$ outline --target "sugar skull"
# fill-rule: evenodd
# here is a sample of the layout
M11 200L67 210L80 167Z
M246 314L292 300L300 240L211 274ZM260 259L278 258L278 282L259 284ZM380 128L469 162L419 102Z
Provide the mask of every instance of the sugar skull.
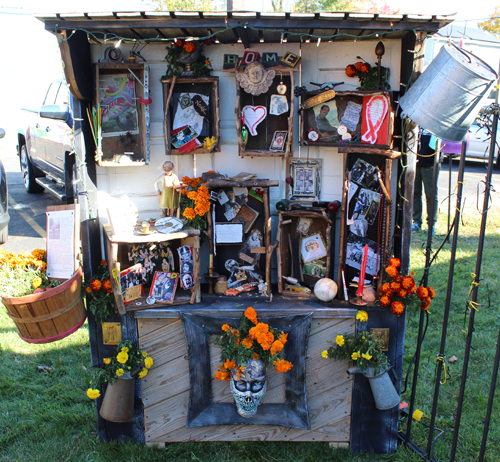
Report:
M247 363L242 375L238 379L237 374L237 369L232 369L230 383L231 391L236 403L238 413L243 417L248 418L252 417L256 414L258 405L266 392L266 369L261 361L250 359Z

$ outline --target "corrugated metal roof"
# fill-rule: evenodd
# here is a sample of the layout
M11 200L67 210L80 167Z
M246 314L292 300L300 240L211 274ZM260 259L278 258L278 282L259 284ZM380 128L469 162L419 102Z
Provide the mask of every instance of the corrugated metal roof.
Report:
M401 14L387 15L357 12L305 13L215 12L155 12L64 13L44 14L35 16L45 24L45 29L54 32L58 30L82 30L88 33L90 40L97 41L120 38L133 41L162 41L179 37L188 37L201 38L213 36L221 43L231 43L242 42L247 48L252 43L264 42L275 43L284 40L288 42L298 42L302 40L325 40L342 41L363 40L379 38L402 38L409 30L422 31L433 34L454 20L452 15L448 16Z

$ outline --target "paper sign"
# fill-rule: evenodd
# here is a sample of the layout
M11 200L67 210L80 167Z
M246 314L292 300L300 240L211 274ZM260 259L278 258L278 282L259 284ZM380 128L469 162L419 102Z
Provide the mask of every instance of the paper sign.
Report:
M362 105L349 101L343 116L341 120L341 124L347 127L351 132L355 131L360 119L360 114L362 110Z

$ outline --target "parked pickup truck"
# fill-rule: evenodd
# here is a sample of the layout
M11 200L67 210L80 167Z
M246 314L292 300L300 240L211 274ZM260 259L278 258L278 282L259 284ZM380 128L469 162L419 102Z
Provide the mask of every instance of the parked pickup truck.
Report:
M20 158L20 167L23 174L25 188L28 193L40 192L45 189L58 197L61 201L71 204L75 201L74 184L73 185L75 157L73 153L73 120L70 108L71 96L67 84L62 80L51 82L43 103L40 109L24 109L27 124L26 129L18 129L18 142L17 151Z

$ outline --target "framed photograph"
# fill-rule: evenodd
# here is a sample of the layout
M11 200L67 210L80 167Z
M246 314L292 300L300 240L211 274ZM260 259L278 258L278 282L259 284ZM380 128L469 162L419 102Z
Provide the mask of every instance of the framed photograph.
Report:
M284 151L286 146L286 142L287 136L288 135L287 131L275 131L273 136L273 140L272 141L269 149L272 151Z
M99 92L100 104L102 108L102 129L103 137L109 136L124 135L128 132L132 134L138 134L139 130L136 101L135 84L134 78L128 74L101 74L99 84L100 88Z
M179 278L179 274L177 273L163 272L157 271L154 276L149 295L151 297L155 300L156 303L163 303L168 304L173 302Z
M185 126L180 129L174 133L172 133L171 140L172 145L177 149L181 148L183 146L193 140L198 136L191 126Z
M322 163L321 159L306 159L290 158L287 160L289 176L292 178L291 195L290 199L295 200L305 199L313 201L315 200L319 200L321 189L321 169Z
M125 306L130 303L130 302L139 298L143 295L143 281L142 266L140 263L120 272L120 285Z
M301 217L298 219L297 226L297 231L298 233L303 235L307 235L309 232L310 227L313 222L314 221L310 218Z
M321 233L315 233L315 234L302 238L301 253L304 263L308 263L317 260L326 256L327 255L326 246Z
M247 205L243 204L234 219L233 218L232 223L243 223L243 230L245 234L249 231L260 213L256 211Z
M289 108L288 103L287 97L284 95L271 95L270 104L269 114L273 115L278 116L287 112Z
M319 279L320 278L326 277L326 262L321 260L317 260L312 262L306 263L303 266L303 274L311 276Z
M194 279L193 274L190 273L180 274L180 280L181 286L184 290L188 290L194 287Z

